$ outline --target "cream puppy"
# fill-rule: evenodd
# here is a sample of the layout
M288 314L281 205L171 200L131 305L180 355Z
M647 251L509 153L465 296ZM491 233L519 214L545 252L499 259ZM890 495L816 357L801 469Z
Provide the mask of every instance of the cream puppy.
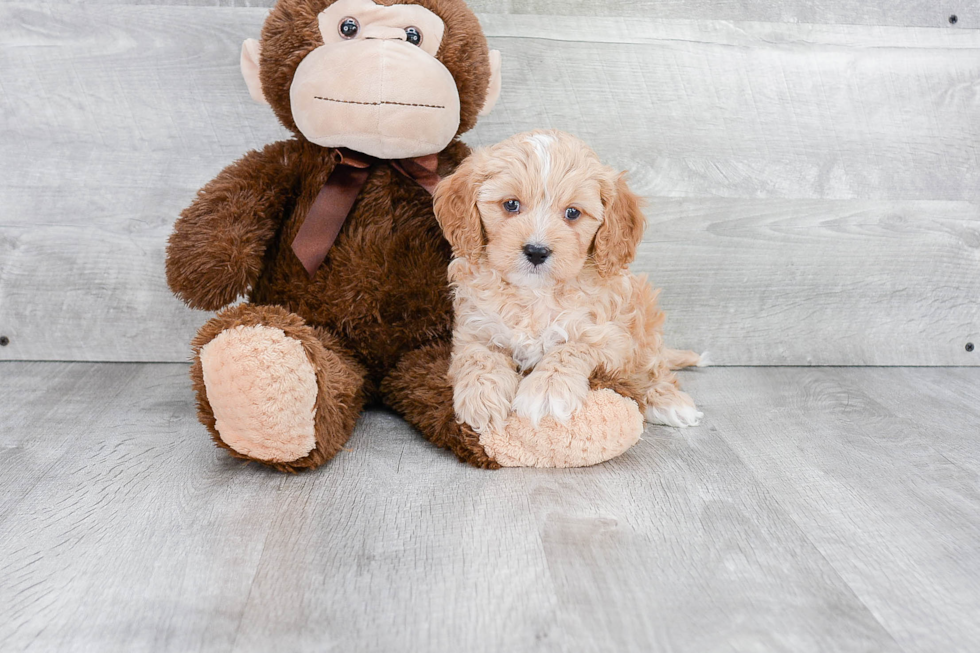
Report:
M657 293L643 277L632 276L627 267L634 257L646 226L639 199L628 187L623 175L603 165L587 144L556 130L521 134L471 155L435 192L435 214L455 252L448 271L455 294L456 327L450 373L456 416L479 433L502 429L512 411L536 424L548 415L565 422L580 407L590 389L590 377L598 370L622 379L632 387L647 421L679 427L697 425L702 416L689 396L680 390L672 369L703 364L698 354L665 349L662 339L663 314L656 304Z

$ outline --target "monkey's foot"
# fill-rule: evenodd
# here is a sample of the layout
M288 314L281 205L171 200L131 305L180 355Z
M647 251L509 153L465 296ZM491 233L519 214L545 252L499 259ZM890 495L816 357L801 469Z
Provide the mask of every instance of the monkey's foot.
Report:
M201 349L200 356L207 396L215 419L215 427L222 441L233 450L247 458L270 463L287 463L306 457L316 447L315 412L318 390L316 372L301 343L285 334L283 330L261 325L236 327L223 331Z
M481 435L480 442L489 457L505 467L525 467L566 468L591 466L619 456L635 444L639 439L644 427L644 419L636 403L608 389L589 392L582 407L573 414L567 423L560 422L551 417L545 417L536 429L528 420L512 414L504 431L490 431Z

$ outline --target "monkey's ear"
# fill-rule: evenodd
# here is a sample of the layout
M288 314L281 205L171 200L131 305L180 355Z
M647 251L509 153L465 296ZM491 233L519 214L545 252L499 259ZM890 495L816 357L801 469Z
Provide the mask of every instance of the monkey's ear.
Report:
M494 107L500 95L502 86L502 77L501 68L502 64L500 51L492 50L489 52L491 75L484 106L479 113L480 116L484 116L490 113Z
M617 174L610 169L610 175L600 183L604 214L603 222L596 234L593 245L593 257L599 272L602 276L609 276L626 268L634 259L646 225L646 219L642 211L643 200L630 189L627 183L625 173Z
M485 241L482 222L477 204L477 196L476 169L471 156L460 165L454 174L443 179L434 191L434 211L436 218L453 250L454 256L475 261L482 251Z
M264 104L269 104L264 95L260 75L260 63L261 46L258 40L252 39L248 39L243 44L241 56L241 71L249 90L251 97L257 102Z

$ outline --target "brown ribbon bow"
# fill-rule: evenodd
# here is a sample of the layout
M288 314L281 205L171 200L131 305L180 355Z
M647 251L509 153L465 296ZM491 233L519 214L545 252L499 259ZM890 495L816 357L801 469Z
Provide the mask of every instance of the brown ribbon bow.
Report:
M431 194L440 180L437 173L438 155L434 154L416 158L387 161L345 149L333 150L336 167L317 196L292 244L292 248L311 278L315 275L336 240L360 192L366 183L372 168L386 162L401 174L417 183Z

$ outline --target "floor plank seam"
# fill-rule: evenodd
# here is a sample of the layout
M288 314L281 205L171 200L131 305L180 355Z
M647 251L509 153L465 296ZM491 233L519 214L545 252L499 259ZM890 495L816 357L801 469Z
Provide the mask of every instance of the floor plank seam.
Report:
M230 648L228 653L234 653L238 648L238 644L242 629L242 624L249 607L255 582L260 572L269 540L272 536L274 532L273 526L277 517L274 517L269 523L257 561L249 583L249 587L244 599L238 621L235 630L235 637Z
M793 525L800 537L806 541L813 550L834 574L838 580L848 591L853 599L857 601L889 637L897 648L904 653L909 653L897 640L894 633L883 623L880 617L857 593L854 587L844 577L840 569L830 561L818 544L812 540L810 536L780 499L774 488L760 478L754 469L735 448L725 435L723 429L718 428L716 431L732 455L741 465L745 470L749 472L765 493L767 498L777 506L783 518Z
M69 448L67 446L65 451L48 465L36 478L29 488L21 496L18 503L22 502L30 497L37 488L48 478L52 471L56 469L69 452ZM117 392L100 404L102 409L93 414L94 418L100 417L106 414L112 407L112 401L129 389L126 385L121 385ZM18 504L13 504L6 512L0 515L0 527L7 520L12 510ZM59 406L55 405L48 414L57 410Z

